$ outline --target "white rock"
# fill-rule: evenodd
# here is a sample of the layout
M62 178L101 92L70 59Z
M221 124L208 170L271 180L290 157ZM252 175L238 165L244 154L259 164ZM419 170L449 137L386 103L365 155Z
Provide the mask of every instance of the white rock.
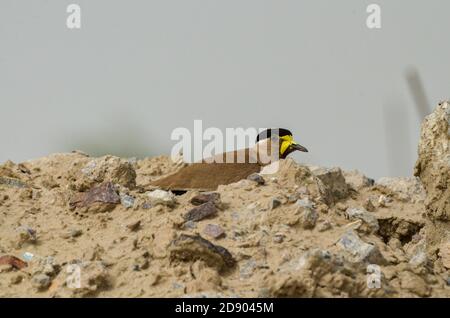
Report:
M150 202L153 206L158 205L174 206L176 202L175 195L171 192L157 189L157 190L152 191L147 193L147 195L150 200Z

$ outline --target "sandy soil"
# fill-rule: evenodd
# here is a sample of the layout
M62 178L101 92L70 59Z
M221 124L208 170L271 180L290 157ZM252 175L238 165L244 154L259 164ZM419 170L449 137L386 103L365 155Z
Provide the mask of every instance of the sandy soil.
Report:
M375 182L356 171L306 166L289 159L283 160L277 173L221 186L213 194L201 195L194 190L178 195L149 187L150 182L177 170L181 167L164 156L140 160L112 157L92 158L80 152L56 154L18 164L7 162L0 166L0 297L7 297L351 297L449 297L450 241L448 220L432 213L433 201L427 196L429 183L422 183L420 177L402 178L383 178Z

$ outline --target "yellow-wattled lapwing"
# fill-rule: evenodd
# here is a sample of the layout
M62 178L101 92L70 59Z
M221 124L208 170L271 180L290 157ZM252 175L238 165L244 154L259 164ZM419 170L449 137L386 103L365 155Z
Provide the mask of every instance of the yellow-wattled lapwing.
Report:
M188 190L211 191L216 190L218 186L233 183L246 178L251 174L260 172L262 167L279 159L284 159L291 153L296 150L304 152L308 152L308 150L294 141L292 134L289 130L280 128L281 129L268 129L262 132L257 136L256 143L253 147L224 153L205 159L201 162L193 163L182 168L175 173L152 182L150 185L156 187L166 190L179 191L183 192ZM272 148L279 150L272 152Z

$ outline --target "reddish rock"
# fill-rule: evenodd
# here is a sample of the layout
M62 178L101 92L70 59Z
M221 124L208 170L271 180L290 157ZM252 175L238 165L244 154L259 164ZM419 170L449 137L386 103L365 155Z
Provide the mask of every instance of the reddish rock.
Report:
M217 209L214 203L215 202L209 201L199 206L194 208L184 215L185 222L186 221L199 221L203 219L214 215L217 213Z
M215 202L220 200L220 194L215 192L210 192L212 193L202 193L198 195L193 197L190 202L194 205L198 206L208 202Z
M0 257L0 265L9 265L17 269L21 269L25 267L27 267L27 263L16 257L14 256L6 255Z
M116 205L120 203L120 198L114 185L110 182L106 182L98 186L95 186L88 191L77 195L70 202L70 206L72 209L79 208L88 208L95 207L96 210L103 211L113 209Z
M207 224L204 229L203 232L205 234L215 239L216 239L224 235L225 233L223 229L219 226L214 224Z

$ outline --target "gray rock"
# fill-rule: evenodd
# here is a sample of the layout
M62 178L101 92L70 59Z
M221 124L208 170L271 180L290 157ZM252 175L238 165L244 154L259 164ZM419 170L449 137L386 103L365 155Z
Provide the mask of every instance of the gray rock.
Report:
M254 173L250 175L247 178L247 179L255 182L259 185L264 185L265 183L265 181L263 177L257 173Z
M325 220L323 222L319 224L318 228L319 232L324 232L332 228L332 226L330 222L331 221Z
M345 233L340 239L337 244L344 252L344 256L348 261L356 263L363 262L367 262L371 263L376 264L382 263L384 261L379 251L375 245L369 244L361 240L357 234L357 233L352 230Z
M215 239L222 237L225 233L223 229L219 226L214 224L207 224L204 229L203 232L205 234Z
M279 198L272 198L269 204L269 209L272 210L276 209L277 207L281 206L282 202Z
M366 224L367 224L370 230L373 231L378 231L379 227L378 221L376 217L371 213L362 208L348 208L345 213L348 218L352 220L356 219L360 219L361 220Z
M314 202L313 202L308 198L304 198L296 201L296 205L300 206L301 207L310 208L314 208Z
M127 223L127 228L131 231L136 231L140 228L141 224L141 221L139 220L135 220L137 221L133 221L128 224Z
M376 185L386 188L397 195L399 199L406 201L417 202L422 202L426 199L426 194L422 184L418 177L384 177L379 179L376 183Z
M121 203L124 207L129 208L133 207L135 202L135 198L126 194L121 193L120 196Z
M62 234L61 237L65 239L75 238L81 236L83 232L82 231L81 229L69 229L69 230Z
M368 187L374 185L374 180L370 178L367 177L363 174L357 170L353 170L351 171L347 171L343 172L344 177L346 182L349 186L351 188L357 191L361 190L363 188Z
M33 276L32 280L32 284L35 288L39 290L43 290L47 289L50 285L51 283L51 279L48 275L44 274L37 274Z
M318 218L318 214L314 209L306 207L307 208L302 208L300 207L301 212L300 223L303 229L313 229L315 226Z
M340 168L315 168L311 170L316 179L320 193L325 203L329 204L333 204L342 199L346 198L349 194L349 189L344 177Z
M210 201L203 204L192 209L184 215L185 222L186 221L195 221L195 222L199 221L208 217L214 216L217 212L217 209L214 203L215 202Z
M10 187L23 188L29 187L28 186L28 185L18 179L13 178L1 177L0 178L0 184Z
M188 229L196 229L197 227L197 223L193 221L188 221L183 224L183 228Z
M421 239L418 243L412 246L408 251L410 256L409 263L411 265L415 267L425 266L428 261L428 258L426 252L426 241L425 239Z

